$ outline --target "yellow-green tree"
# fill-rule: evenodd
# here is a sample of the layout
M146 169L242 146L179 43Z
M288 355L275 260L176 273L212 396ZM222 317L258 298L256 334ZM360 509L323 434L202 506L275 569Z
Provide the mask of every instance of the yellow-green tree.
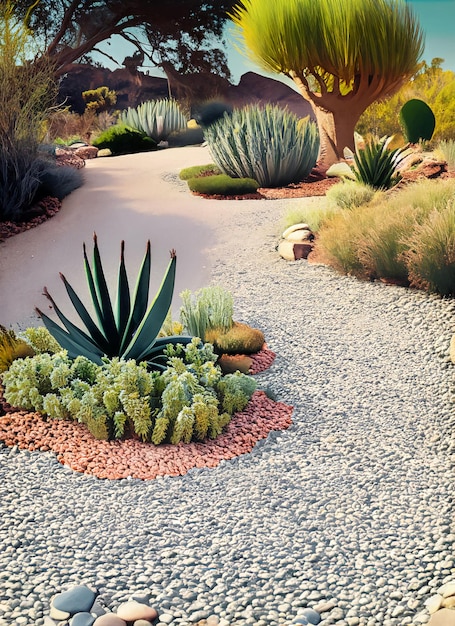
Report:
M429 105L436 117L436 125L433 142L442 139L455 139L455 73L448 70L443 70L441 66L444 60L440 58L434 58L429 66L424 60L419 70L396 94L389 98L373 103L360 117L356 130L363 135L370 133L380 136L400 133L399 113L403 105L409 100L414 98L421 99Z
M89 90L82 92L82 97L86 105L86 110L97 113L110 110L115 105L117 98L115 91L111 90L106 86L102 86L95 89Z
M302 95L311 105L317 120L321 137L321 165L328 166L340 159L345 146L353 147L354 130L361 114L374 102L395 92L416 72L423 47L423 33L409 5L402 0L243 0L233 10L231 18L236 25L250 57L266 70L287 75L295 82Z

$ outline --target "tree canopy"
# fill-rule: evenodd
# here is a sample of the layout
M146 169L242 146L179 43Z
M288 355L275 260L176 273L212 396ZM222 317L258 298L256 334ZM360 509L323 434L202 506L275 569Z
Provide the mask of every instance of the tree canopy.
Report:
M101 0L37 0L31 5L31 0L17 0L14 5L19 17L26 20L42 47L55 62L58 73L63 74L76 62L99 50L97 46L114 35L119 35L134 45L156 66L162 67L164 62L170 63L179 71L184 73L204 69L218 72L228 77L229 73L222 48L218 47L222 40L222 32L226 17L226 12L232 8L233 0L208 0L203 3L197 0Z
M354 128L360 116L371 103L393 93L416 71L423 48L423 33L409 5L403 0L282 0L242 0L232 11L231 18L237 26L248 55L268 71L285 74L294 80L304 98L310 102L317 119L321 136L321 154L325 164L329 165L341 157L345 146L353 146Z

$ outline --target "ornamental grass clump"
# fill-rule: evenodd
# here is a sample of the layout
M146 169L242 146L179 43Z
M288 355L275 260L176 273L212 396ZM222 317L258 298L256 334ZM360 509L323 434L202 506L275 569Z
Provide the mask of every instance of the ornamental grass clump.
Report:
M205 129L204 134L214 161L224 173L234 178L249 178L257 181L260 187L277 187L304 180L315 166L319 150L319 135L316 125L308 120L299 122L296 116L277 106L267 105L263 107L249 105L242 109L237 109L215 122Z
M234 412L243 410L256 388L255 380L238 372L224 377L215 362L217 357L210 344L203 344L196 338L186 345L169 345L166 351L167 365L163 372L148 372L146 364L128 360L104 358L100 366L82 355L72 361L64 350L54 354L43 353L26 359L16 359L2 376L6 401L17 407L45 414L54 419L72 419L86 425L95 438L108 440L131 436L139 437L144 442L177 444L217 437L229 422Z

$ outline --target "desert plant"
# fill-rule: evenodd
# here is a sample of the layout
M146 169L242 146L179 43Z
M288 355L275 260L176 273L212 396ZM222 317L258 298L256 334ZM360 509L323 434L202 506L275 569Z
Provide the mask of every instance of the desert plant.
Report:
M256 192L259 186L257 181L250 178L233 178L225 174L204 177L191 178L187 181L189 189L193 192L206 195L219 195L223 196L242 195L248 194Z
M258 181L260 187L276 187L304 180L315 165L319 149L319 137L316 125L310 121L300 125L296 116L277 106L267 105L263 108L251 105L242 109L238 109L209 126L205 131L205 137L215 162L224 173L233 177L247 177Z
M64 329L37 308L37 311L49 331L72 359L82 355L99 364L102 356L112 357L117 356L138 361L147 361L150 368L163 369L163 351L167 344L178 342L183 343L190 341L190 338L178 337L157 338L170 308L173 294L176 263L176 252L171 250L171 259L161 285L149 308L148 302L151 261L150 240L148 243L137 280L133 298L131 298L124 258L124 242L121 243L121 255L118 273L118 285L115 312L110 298L95 234L94 238L93 267L90 266L84 244L84 263L88 287L93 305L98 321L98 326L93 320L82 302L64 276L60 275L71 301L88 332L84 332L63 315L45 287L44 291L64 327Z
M379 140L373 139L366 142L364 147L357 147L353 156L355 164L353 170L357 180L376 189L388 189L398 183L402 176L396 171L400 163L410 152L407 147L390 150L389 145L393 137L385 137Z
M180 310L180 315L181 321L186 331L192 336L201 338L204 342L208 331L216 329L222 332L227 332L233 325L233 298L231 293L219 286L210 286L198 290L192 293L189 289L184 291L179 295L182 301L182 306Z
M408 143L417 143L423 140L429 141L432 138L435 127L435 117L433 112L429 106L423 101L419 99L411 99L404 104L400 111L399 116L400 123L403 131L403 135Z
M229 422L233 413L244 408L256 388L255 380L240 373L222 377L220 368L215 365L216 356L210 344L202 345L199 339L193 339L189 344L170 346L166 349L167 365L163 373L148 372L144 363L138 364L134 360L106 359L99 366L81 355L73 361L62 351L52 355L45 353L26 359L17 359L2 377L7 401L18 407L43 413L54 419L70 418L85 424L95 438L114 439L134 435L157 444L196 441L216 437Z
M443 140L439 142L436 148L435 153L443 158L447 163L449 169L455 169L455 140Z
M99 149L110 149L113 155L117 155L148 151L156 149L156 145L155 141L141 132L128 127L122 124L118 124L108 128L92 141L92 144Z
M23 334L25 340L38 354L46 352L50 354L54 354L61 351L62 347L59 344L45 327L28 327Z
M39 178L40 184L36 194L37 199L47 196L55 197L61 200L83 184L83 176L80 170L66 166L58 166L52 161L48 159L41 159L38 161L39 167Z
M308 199L305 199L305 202L295 201L286 207L280 225L282 231L296 224L303 223L307 223L313 232L317 232L324 221L340 209L328 203L322 203L319 198L315 203L308 203Z
M196 178L200 177L218 175L222 173L218 166L212 163L209 164L193 166L182 169L179 174L179 178L182 180L188 180L192 178Z
M20 358L24 358L28 356L32 356L36 353L29 344L23 340L17 337L14 331L8 330L4 327L0 325L0 373L6 371L11 365L13 361Z
M187 128L187 120L174 100L164 99L160 100L148 101L141 104L136 108L129 108L121 113L120 120L126 125L145 134L157 143L166 139L173 132Z
M87 90L82 93L82 98L86 105L86 110L93 111L97 114L104 111L107 111L113 107L117 101L117 96L115 91L111 90L106 86L102 86L95 89Z
M206 128L218 120L224 117L225 114L230 115L234 108L229 104L225 102L217 100L213 100L197 105L194 111L192 111L193 118L202 128Z
M264 334L259 330L242 323L234 322L232 326L226 331L222 331L218 328L208 329L205 336L205 340L213 344L216 351L223 354L251 354L259 352L262 348L265 341Z
M377 192L374 188L369 185L357 182L347 180L331 187L326 193L326 197L329 202L342 209L349 209L367 204L371 201Z
M406 250L403 254L409 273L411 285L445 296L455 296L455 198L452 198L442 210L434 209L423 223L417 224L411 237L406 242Z

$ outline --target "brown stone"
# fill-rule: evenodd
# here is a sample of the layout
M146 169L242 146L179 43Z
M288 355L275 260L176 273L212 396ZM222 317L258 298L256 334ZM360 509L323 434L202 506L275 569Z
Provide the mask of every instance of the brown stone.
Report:
M74 154L79 157L85 160L90 159L96 158L98 154L98 150L99 149L94 146L84 146L77 148L74 150Z
M128 626L125 620L120 618L114 613L107 613L98 617L93 624L93 626Z
M117 615L126 621L131 622L142 619L145 620L154 621L158 616L157 610L145 604L132 600L120 605L117 610Z

